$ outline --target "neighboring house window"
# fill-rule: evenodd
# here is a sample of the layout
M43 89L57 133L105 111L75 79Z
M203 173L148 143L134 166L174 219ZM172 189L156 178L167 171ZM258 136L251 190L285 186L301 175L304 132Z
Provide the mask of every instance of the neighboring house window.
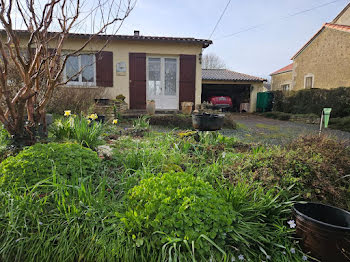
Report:
M65 68L65 78L66 80L70 79L67 85L79 85L83 86L85 85L92 86L96 86L96 72L95 55L91 54L84 54L76 56L70 56L67 60Z
M282 92L283 91L289 91L290 89L290 84L285 84L281 85Z
M312 75L306 75L305 78L304 83L304 87L305 89L309 89L313 88L314 82L314 76Z

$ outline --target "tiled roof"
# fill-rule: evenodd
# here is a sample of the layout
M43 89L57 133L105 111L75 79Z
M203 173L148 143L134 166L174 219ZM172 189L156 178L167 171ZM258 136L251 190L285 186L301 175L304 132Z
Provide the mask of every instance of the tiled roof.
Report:
M334 24L326 23L325 26L326 27L342 31L349 32L350 32L350 26L348 25L344 25Z
M168 42L187 43L200 44L205 48L209 46L212 42L211 40L201 39L192 38L188 37L175 37L153 36L145 36L141 35L137 36L133 35L97 35L96 38L101 39L119 40L142 41L164 42ZM68 37L69 38L80 38L84 39L88 38L92 36L91 34L71 33L70 33ZM25 35L30 33L26 30L16 30L16 32L20 35ZM0 29L0 33L4 33L5 31L6 30ZM51 34L57 34L57 32L51 32Z
M290 64L270 74L270 76L286 72L292 71L293 69L293 63Z
M217 80L222 81L224 80L229 81L248 81L259 82L266 81L266 79L245 74L225 69L203 69L202 72L202 80Z
M325 28L329 28L345 32L349 32L350 34L350 26L348 25L342 25L329 23L325 23L322 27L307 43L291 58L292 60L296 58L302 51L310 45Z

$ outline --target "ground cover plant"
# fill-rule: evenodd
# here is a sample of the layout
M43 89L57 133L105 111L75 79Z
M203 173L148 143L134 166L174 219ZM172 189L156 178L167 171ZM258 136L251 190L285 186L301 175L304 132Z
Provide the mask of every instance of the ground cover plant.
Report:
M102 160L98 158L96 152L77 143L63 143L65 139L46 144L39 144L26 148L16 156L8 158L0 164L0 260L5 261L226 261L304 261L309 256L301 251L295 238L291 210L293 203L304 199L330 203L339 207L348 208L350 182L348 177L350 162L349 150L345 146L327 138L306 137L284 147L273 147L245 144L232 137L227 137L215 132L176 131L164 133L146 132L142 137L129 134L117 125L105 125L102 132L108 139L113 131L117 135L107 142L113 150L113 156Z

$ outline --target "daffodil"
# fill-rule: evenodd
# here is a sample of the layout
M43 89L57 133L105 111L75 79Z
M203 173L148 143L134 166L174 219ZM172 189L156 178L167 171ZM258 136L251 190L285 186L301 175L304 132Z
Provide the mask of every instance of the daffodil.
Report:
M90 119L95 120L98 118L97 114L91 114L89 117Z
M114 119L113 122L114 125L118 124L118 119Z
M89 119L87 121L89 125L91 122L91 120Z
M70 116L71 114L71 110L68 110L64 111L64 116Z

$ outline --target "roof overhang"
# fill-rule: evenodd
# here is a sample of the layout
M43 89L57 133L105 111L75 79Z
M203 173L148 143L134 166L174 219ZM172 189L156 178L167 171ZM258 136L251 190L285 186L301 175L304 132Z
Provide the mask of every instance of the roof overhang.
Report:
M236 80L238 81L232 80L216 80L202 79L202 84L209 84L226 85L249 85L259 83L263 83L267 81L265 78L263 81L242 81Z
M88 39L92 37L99 40L111 40L132 41L155 42L166 42L181 43L196 44L200 44L204 48L208 47L209 45L213 43L212 40L203 39L199 39L187 37L175 37L153 36L146 36L138 35L140 36L130 35L109 35L105 34L101 35L86 34L76 33L69 33L67 39ZM20 36L29 36L30 32L26 30L15 30L16 34ZM55 35L59 36L60 32L49 32L50 35L54 37ZM0 35L6 32L4 29L0 29Z

